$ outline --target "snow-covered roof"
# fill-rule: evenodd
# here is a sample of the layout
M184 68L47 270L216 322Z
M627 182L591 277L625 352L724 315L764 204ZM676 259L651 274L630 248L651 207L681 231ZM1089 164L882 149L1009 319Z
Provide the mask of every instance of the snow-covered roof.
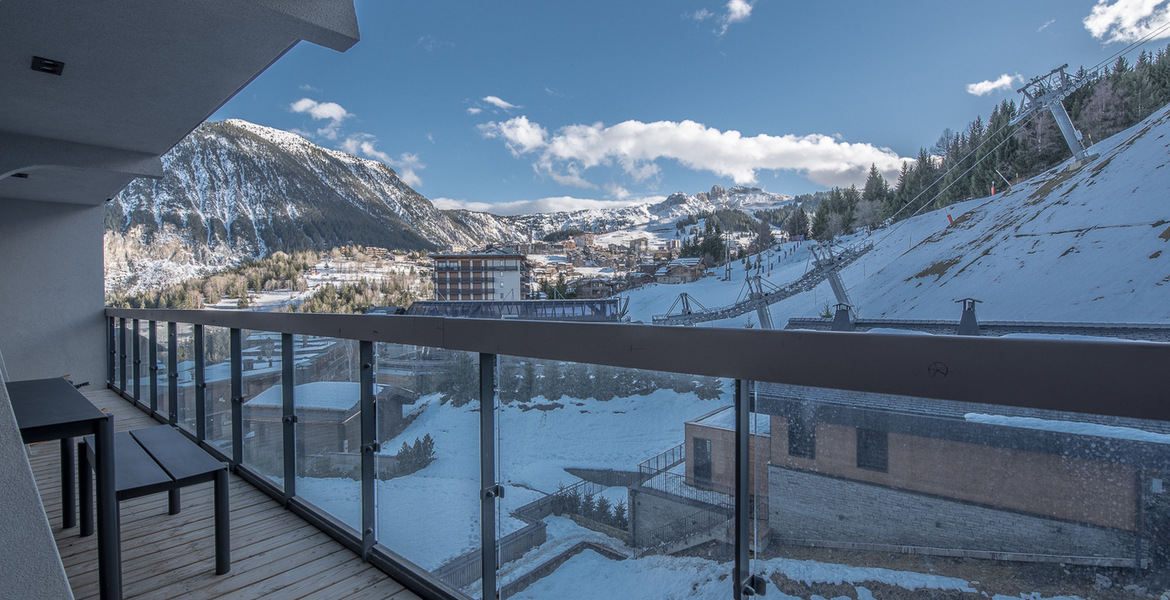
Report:
M700 425L725 429L735 431L735 412L733 406L727 406L711 413L692 422ZM753 435L770 436L770 419L768 415L752 413L751 418L751 427Z
M360 401L360 382L313 382L294 386L294 405L299 408L324 410L345 411L353 409ZM282 389L280 385L268 388L245 403L248 407L282 407Z

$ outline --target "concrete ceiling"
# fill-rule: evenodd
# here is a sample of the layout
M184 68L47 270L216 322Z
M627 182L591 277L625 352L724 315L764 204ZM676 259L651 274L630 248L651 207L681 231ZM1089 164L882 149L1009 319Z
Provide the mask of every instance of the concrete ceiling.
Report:
M359 40L352 0L185 0L177 3L154 0L120 0L112 3L81 0L6 0L0 4L0 197L96 205L113 196L137 176L161 177L160 157L301 39L343 52ZM34 55L65 63L60 76L31 69Z

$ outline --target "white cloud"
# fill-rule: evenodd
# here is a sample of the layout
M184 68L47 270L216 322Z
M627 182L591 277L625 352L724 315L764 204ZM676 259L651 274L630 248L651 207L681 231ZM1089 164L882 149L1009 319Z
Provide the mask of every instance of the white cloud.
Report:
M519 106L512 104L496 96L491 95L483 97L482 101L497 107L498 108L504 110L510 110L520 108Z
M1104 39L1107 43L1116 42L1133 42L1162 28L1170 23L1170 0L1099 0L1089 15L1082 20L1085 27L1096 39ZM1156 34L1152 39L1159 39L1170 37L1170 27Z
M724 35L731 24L743 22L747 20L750 16L753 8L752 4L746 0L728 0L726 7L726 12L722 18L722 27L718 35Z
M418 38L416 46L421 48L427 52L434 52L437 50L447 47L454 47L454 43L439 40L430 35L425 35Z
M867 144L842 142L821 134L747 137L735 130L721 131L692 121L643 123L639 121L628 121L607 127L600 123L563 127L550 137L543 127L522 116L503 123L480 125L484 137L503 139L516 157L540 150L533 169L559 183L580 187L595 188L584 176L585 171L596 166L617 166L636 182L659 175L658 159L672 159L688 169L710 172L731 179L737 184L754 184L758 170L791 170L800 172L813 182L826 186L862 184L871 164L875 164L887 179L896 180L903 159L891 150Z
M290 110L295 113L307 113L315 120L330 120L329 124L318 130L317 134L329 139L337 139L339 135L339 130L343 121L352 115L342 106L333 102L326 102L320 103L309 98L303 98L289 105Z
M1004 74L994 80L987 80L975 83L968 84L966 89L969 94L981 96L1000 91L1010 90L1016 80L1022 78L1018 75L1015 76Z
M413 189L422 185L423 181L416 172L425 168L417 154L409 153L401 153L397 159L385 152L378 150L376 146L377 140L373 135L364 133L350 135L337 146L343 152L356 156L362 156L380 161L395 169L400 179Z
M483 110L482 108L478 107L468 107L467 109L467 113L471 115L476 115L480 114Z
M728 23L734 23L747 20L751 14L753 6L745 0L730 0L727 4L727 14L725 18Z
M715 14L706 8L702 8L692 13L685 13L685 16L696 21L703 21L715 17Z
M1056 19L1050 19L1042 25L1037 29L1037 32L1042 32L1056 21Z
M516 157L542 147L546 144L547 131L539 125L528 120L526 116L519 116L503 122L490 122L476 127L485 138L501 138Z
M648 201L647 199L631 200L601 200L577 198L568 196L495 203L479 202L446 198L436 198L431 201L439 209L460 209L481 212L487 212L498 215L511 215L558 212L593 209L619 208Z
M303 91L316 92L320 92L321 90L309 84L303 84L299 86L299 89Z

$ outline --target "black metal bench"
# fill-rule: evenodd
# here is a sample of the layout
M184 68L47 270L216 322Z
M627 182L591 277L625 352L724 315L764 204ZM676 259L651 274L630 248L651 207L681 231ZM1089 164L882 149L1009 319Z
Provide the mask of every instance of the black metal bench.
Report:
M216 574L224 574L230 571L228 473L226 465L218 461L170 425L152 427L114 434L116 500L120 501L165 491L169 493L169 515L180 513L180 487L214 480L214 503ZM95 459L92 442L88 437L81 442L79 469L81 517L81 536L93 534L93 499L91 469ZM116 532L116 542L120 547L120 532Z

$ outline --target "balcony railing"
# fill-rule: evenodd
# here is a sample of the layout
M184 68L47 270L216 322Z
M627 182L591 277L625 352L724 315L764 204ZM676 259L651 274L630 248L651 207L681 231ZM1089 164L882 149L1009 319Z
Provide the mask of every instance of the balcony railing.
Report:
M965 535L941 519L882 536L852 502L839 508L818 534L786 524L819 518L800 514L836 490L875 495L938 511L975 506L971 520L1044 511L1022 496L998 500L977 495L986 482L939 488L964 470L954 466L923 483L903 475L924 469L899 462L920 446L931 452L971 446L990 456L1022 455L1026 468L1059 468L1060 460L1082 460L1112 477L1129 472L1139 492L1130 505L1105 507L1100 515L1058 505L1051 516L1024 519L1029 526L1064 531L1110 531L1097 558L1089 552L1081 563L1148 565L1164 542L1145 525L1161 505L1162 473L1170 473L1170 412L1163 371L1170 362L1170 343L687 328L621 324L459 319L432 317L108 309L108 385L164 421L177 424L254 484L426 598L493 598L538 584L589 545L607 556L641 556L639 526L661 550L663 525L681 519L698 524L683 539L727 549L718 561L732 576L713 596L741 598L768 568L764 542L928 553L941 535ZM735 484L714 504L732 523L694 512L710 502L665 469L682 465L683 421L705 414L720 402L736 409L729 439L713 441L715 477ZM521 509L554 493L560 470L598 481L592 519L619 524L628 509L628 539L583 529L569 536L517 534L534 520ZM786 456L787 444L767 442L799 413L817 424L816 458ZM1009 540L973 549L957 544L942 554L977 558L1074 557L1080 548L1015 552ZM1094 429L1068 430L1002 421L994 413L1003 406L1035 415L1080 413ZM889 448L853 465L844 440L864 429L866 452L888 439ZM927 414L932 400L974 404L965 418ZM657 490L637 472L651 466L659 477L671 476L679 490ZM1113 438L1108 427L1133 431L1144 422L1169 432ZM751 413L766 414L775 434L749 428ZM394 358L394 373L375 377L381 353ZM580 428L588 453L562 436ZM563 430L540 424L551 419L576 424ZM800 388L824 391L817 397L792 397ZM537 558L527 558L517 539L538 549ZM883 398L867 404L832 394ZM499 546L509 540L506 559Z

